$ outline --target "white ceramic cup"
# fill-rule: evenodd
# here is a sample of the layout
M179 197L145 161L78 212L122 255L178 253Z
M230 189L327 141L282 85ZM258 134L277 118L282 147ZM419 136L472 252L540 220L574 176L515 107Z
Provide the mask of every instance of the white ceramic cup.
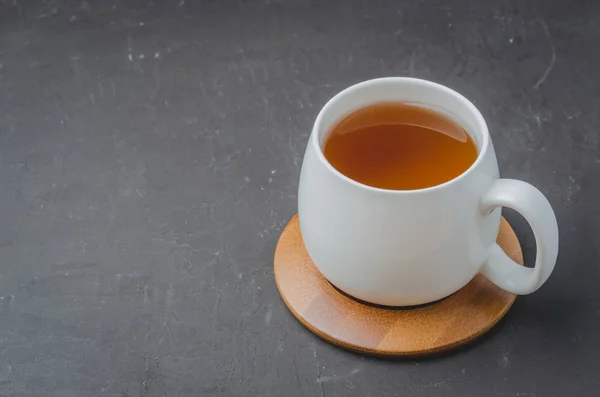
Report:
M302 166L299 186L298 207L300 227L306 248L315 265L332 284L354 297L372 303L397 306L418 305L444 298L460 289L479 273L503 289L518 294L527 294L535 291L547 280L554 268L558 251L558 232L556 218L548 201L536 188L522 181L499 178L498 164L487 126L481 114L471 102L455 91L439 84L414 78L390 77L363 82L346 89L332 98L319 113L310 136ZM422 105L446 115L458 123L471 135L478 148L478 157L468 170L454 179L440 185L418 190L385 190L364 185L341 174L324 158L323 147L333 126L350 113L373 103L393 101ZM534 268L523 267L511 260L496 243L503 206L516 210L528 221L535 235L537 254Z

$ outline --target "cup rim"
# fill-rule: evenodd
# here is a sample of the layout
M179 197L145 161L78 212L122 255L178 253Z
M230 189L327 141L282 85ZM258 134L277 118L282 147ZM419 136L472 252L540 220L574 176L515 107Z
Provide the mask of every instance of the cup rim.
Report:
M318 114L313 127L313 131L311 135L311 143L316 151L319 160L325 163L327 168L337 176L354 186L378 193L399 194L412 194L430 192L443 188L456 183L471 174L476 167L483 161L484 154L487 153L490 142L489 131L486 123L481 113L473 103L461 94L454 90L444 85L427 80L409 77L383 77L368 80L358 83L346 88L335 95L325 104ZM354 180L343 174L334 167L330 163L325 156L320 144L320 137L325 132L321 126L324 117L339 100L343 97L352 94L368 85L390 83L395 84L409 82L426 85L445 92L451 96L456 100L465 104L474 117L476 122L476 128L482 136L482 143L476 159L466 171L454 178L441 184L424 188L408 190L399 190L379 188L367 185Z

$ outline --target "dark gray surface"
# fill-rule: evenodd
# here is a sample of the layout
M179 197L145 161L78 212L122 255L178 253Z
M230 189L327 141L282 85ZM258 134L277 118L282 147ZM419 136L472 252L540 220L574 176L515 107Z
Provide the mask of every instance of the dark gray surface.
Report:
M600 229L599 209L600 3L593 1L333 1L323 2L289 1L44 1L3 0L0 5L0 396L184 396L203 395L294 396L591 396L600 394ZM466 94L481 109L490 125L503 176L523 179L541 188L555 208L561 233L560 257L553 277L538 293L520 299L496 331L471 347L440 358L415 361L384 361L351 354L324 343L302 327L285 308L273 282L272 255L280 230L296 210L296 189L302 155L313 120L325 101L344 87L365 79L389 75L406 75L435 80ZM534 244L523 223L513 216L530 260Z

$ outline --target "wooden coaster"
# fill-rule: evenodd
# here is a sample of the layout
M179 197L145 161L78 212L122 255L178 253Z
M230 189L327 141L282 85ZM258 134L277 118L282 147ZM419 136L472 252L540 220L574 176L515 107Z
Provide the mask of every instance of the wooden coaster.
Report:
M505 315L517 297L499 288L480 275L456 293L440 301L420 307L404 309L375 306L358 301L333 287L315 267L305 249L299 228L298 218L296 214L285 228L276 247L274 259L274 272L277 285L284 302L296 318L311 331L325 340L341 347L361 353L392 357L415 356L437 353L464 345L488 331ZM521 247L513 230L503 217L497 242L512 259L521 264L523 260Z

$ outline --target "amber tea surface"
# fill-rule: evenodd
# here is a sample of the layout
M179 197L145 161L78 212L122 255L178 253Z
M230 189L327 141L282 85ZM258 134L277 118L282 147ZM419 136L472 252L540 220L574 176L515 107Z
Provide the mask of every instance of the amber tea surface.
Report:
M478 155L477 148L472 138L462 127L444 115L421 106L401 103L380 103L363 108L347 116L332 129L325 143L324 155L333 167L346 176L365 185L384 189L399 190L413 190L435 186L451 180L465 172L475 161Z

